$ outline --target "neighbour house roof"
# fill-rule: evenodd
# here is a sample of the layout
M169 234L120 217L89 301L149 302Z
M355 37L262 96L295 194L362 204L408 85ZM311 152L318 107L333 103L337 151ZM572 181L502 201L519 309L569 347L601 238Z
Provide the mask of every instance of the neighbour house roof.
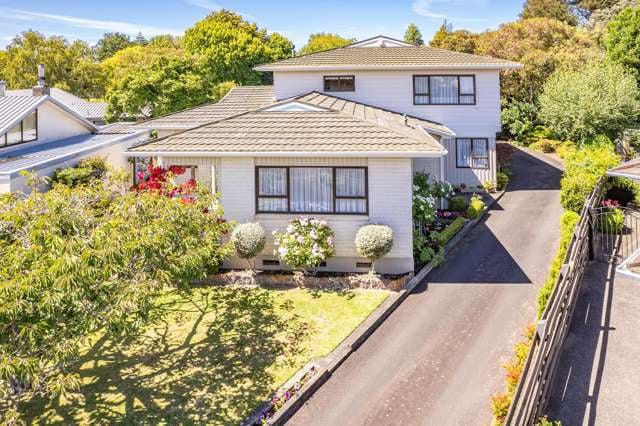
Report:
M606 175L617 177L622 177L631 179L636 181L640 181L640 158L636 158L626 162L609 170Z
M274 111L269 108L245 113L132 148L128 151L142 155L174 155L198 153L213 156L236 155L276 155L280 156L293 155L299 156L310 155L348 155L352 154L367 155L402 156L439 156L447 153L442 146L428 134L409 134L353 116L341 111L329 110L317 110L317 106L309 104L313 109L306 110Z
M521 67L519 63L491 57L458 52L426 46L380 47L363 47L345 46L345 47L294 57L272 63L256 66L255 69L259 71L312 70L365 69L422 69L428 68L435 69L458 68L485 68L496 69Z
M272 104L275 100L273 86L237 86L218 102L209 103L174 113L144 121L136 124L137 127L156 129L189 129L262 107Z
M104 119L107 109L107 103L103 102L89 102L64 90L55 87L49 89L50 95L52 97L76 112L86 119L95 121ZM32 96L32 89L14 89L5 91L7 96Z
M0 135L4 134L41 105L46 102L51 102L58 107L64 110L72 117L80 122L91 131L97 131L97 127L69 107L49 95L43 96L15 96L8 96L0 97Z
M12 175L22 170L32 169L50 164L54 164L88 151L92 151L101 147L115 143L124 139L130 138L134 135L128 134L116 137L112 134L86 134L44 143L30 144L15 148L5 152L0 152L0 176L5 175ZM137 135L144 133L144 130L140 130Z

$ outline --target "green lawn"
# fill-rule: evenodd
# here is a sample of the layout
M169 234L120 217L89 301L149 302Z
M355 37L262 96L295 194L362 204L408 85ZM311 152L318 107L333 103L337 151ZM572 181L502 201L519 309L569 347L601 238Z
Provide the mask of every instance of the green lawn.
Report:
M105 337L97 337L84 354L78 370L84 383L80 391L51 402L37 401L23 408L28 415L27 422L48 423L130 423L172 423L237 424L310 359L328 354L389 295L387 291L359 290L344 292L327 292L303 290L272 290L211 287L193 290L190 294L172 291L161 298L152 314L151 325L139 334L117 344Z

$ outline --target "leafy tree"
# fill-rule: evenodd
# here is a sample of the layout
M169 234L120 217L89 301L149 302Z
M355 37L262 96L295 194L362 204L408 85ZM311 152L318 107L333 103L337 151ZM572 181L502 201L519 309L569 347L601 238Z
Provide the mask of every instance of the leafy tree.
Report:
M213 89L213 100L217 101L221 99L231 90L236 86L235 82L229 81L225 82L222 82L216 85Z
M184 37L184 50L189 54L201 56L209 80L213 85L223 81L234 81L240 84L259 84L262 80L262 74L252 69L255 65L291 56L293 52L293 44L281 35L270 34L264 29L259 29L256 24L249 23L236 13L225 10L220 10L209 15L187 30Z
M139 115L147 109L151 110L152 117L185 109L212 100L212 85L196 58L179 55L172 56L154 56L149 64L140 66L133 70L121 79L115 86L111 87L106 97L108 104L107 120L113 121L124 115L134 116Z
M596 37L600 37L602 32L604 33L609 22L616 18L619 13L628 8L636 8L640 7L640 0L619 0L608 6L596 9L590 13L587 25L589 29L596 32Z
M561 0L526 0L523 10L520 15L522 19L539 18L550 18L573 25L577 23L576 17L570 13L569 7L565 1Z
M135 37L133 42L138 45L143 46L148 44L148 41L141 32L138 32L136 36Z
M0 418L3 424L20 423L20 404L36 396L55 397L80 386L80 377L72 372L83 345L98 332L104 332L115 338L124 337L133 329L144 324L155 296L164 287L170 285L186 285L213 272L231 252L231 247L221 241L229 226L223 222L213 194L198 187L192 202L185 202L150 191L137 193L110 190L119 182L97 182L72 188L57 184L49 193L7 194L0 199L0 360Z
M405 42L418 46L424 45L424 42L422 38L422 35L418 28L415 24L411 23L407 28L405 32L404 39Z
M180 49L182 46L182 38L173 36L170 34L162 34L154 36L149 39L148 45L152 47L163 48L171 48Z
M6 65L4 73L10 88L30 88L36 83L38 64L45 63L48 85L68 90L81 97L100 97L104 89L104 80L99 66L93 60L92 51L86 43L81 41L76 41L70 44L62 37L53 36L48 38L36 31L27 31L14 38L7 47L6 56Z
M627 8L620 13L615 19L608 24L608 30L604 40L607 56L610 59L625 66L640 80L640 8Z
M599 10L612 7L621 0L567 0L567 2L570 6L574 7L579 14L584 18L589 18L591 14Z
M98 41L94 47L94 50L97 60L101 62L106 59L112 57L117 52L134 44L133 43L128 35L118 32L113 33L105 33L102 38Z
M452 32L452 25L445 20L433 37L429 44L430 46L435 47L442 47L443 40Z
M555 134L564 139L584 143L599 134L604 134L613 139L623 130L637 122L640 111L640 90L634 77L621 65L596 63L577 71L559 71L550 77L544 86L544 92L539 96L540 110L539 117Z
M464 53L475 53L477 40L479 36L466 30L459 30L447 32L441 32L439 31L430 43L430 46Z
M0 80L4 80L6 79L5 74L5 70L7 63L7 56L6 51L0 50Z
M595 43L584 30L553 19L545 18L533 18L502 25L498 30L482 33L477 40L475 53L516 61L523 64L523 68L502 73L501 83L502 93L507 100L518 100L526 102L535 101L548 77L555 71L561 69L579 69L589 62L601 59L601 51Z
M298 54L303 55L323 51L341 47L354 43L355 39L351 38L351 39L344 38L336 34L328 33L316 33L310 35L307 44L298 51Z

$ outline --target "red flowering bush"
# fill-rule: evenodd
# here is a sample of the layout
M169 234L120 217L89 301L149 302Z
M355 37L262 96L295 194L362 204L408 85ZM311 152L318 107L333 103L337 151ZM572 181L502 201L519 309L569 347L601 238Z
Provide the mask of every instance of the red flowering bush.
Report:
M137 176L138 184L131 188L139 192L143 191L156 192L160 194L166 195L171 198L180 197L183 203L190 203L193 195L196 189L196 180L190 179L186 182L180 185L176 185L171 178L176 176L180 176L186 172L186 168L179 166L171 166L167 168L160 166L149 165L146 171L139 172Z

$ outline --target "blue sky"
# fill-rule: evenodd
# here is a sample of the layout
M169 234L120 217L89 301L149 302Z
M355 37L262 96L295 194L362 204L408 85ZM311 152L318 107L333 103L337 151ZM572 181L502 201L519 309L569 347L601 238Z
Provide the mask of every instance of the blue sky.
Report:
M69 40L80 38L94 44L104 32L118 31L134 34L139 31L148 36L161 33L170 33L178 35L210 11L223 7L240 13L246 18L271 31L277 31L294 41L297 48L302 47L311 32L334 32L346 37L361 39L380 34L401 38L407 25L413 21L420 29L427 42L445 18L456 28L465 28L476 31L497 27L501 23L515 20L522 7L522 1L516 0L384 0L317 0L313 1L303 0L118 0L87 1L55 0L0 0L0 48L4 47L16 34L28 29L37 30L48 35L56 34L65 36Z

